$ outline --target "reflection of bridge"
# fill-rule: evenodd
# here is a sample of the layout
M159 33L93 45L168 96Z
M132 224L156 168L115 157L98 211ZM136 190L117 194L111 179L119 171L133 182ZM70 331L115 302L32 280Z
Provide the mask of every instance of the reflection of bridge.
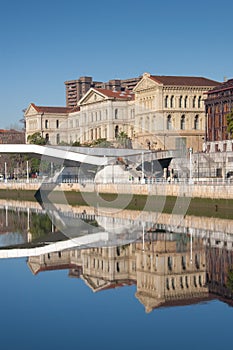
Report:
M233 241L233 237L232 220L204 217L186 216L146 211L128 210L119 210L111 208L96 208L85 206L74 207L58 204L54 206L59 217L65 225L71 225L70 229L75 228L74 233L78 230L78 222L82 220L96 220L99 226L101 232L108 235L117 232L116 237L119 232L124 232L125 229L132 233L135 228L135 239L143 236L147 232L151 232L155 234L162 231L170 232L170 234L177 233L187 234L193 237L201 237L205 243L211 242L211 246L221 247L223 246L232 251ZM0 200L0 207L6 210L10 209L21 210L29 213L29 210L40 213L45 213L46 211L40 207L38 203L34 202L24 202ZM87 236L77 237L79 241L75 242L78 247ZM57 250L59 246L55 245L50 248ZM88 234L90 240L93 237L98 237ZM75 237L71 242L74 244ZM133 234L130 238L132 242ZM93 244L98 242L94 240ZM114 238L111 235L111 240Z

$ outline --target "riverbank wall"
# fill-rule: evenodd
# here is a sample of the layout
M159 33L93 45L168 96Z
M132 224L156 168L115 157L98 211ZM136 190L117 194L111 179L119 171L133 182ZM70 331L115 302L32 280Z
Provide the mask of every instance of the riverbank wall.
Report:
M73 183L62 183L57 185L48 183L49 184L43 184L43 188L48 190L53 187L53 191L58 191L91 192L104 193L121 194L150 195L181 197L199 198L222 199L233 199L233 185L224 183L222 184L190 184L186 183L180 184L171 183L145 184L105 184L89 183L85 184ZM7 191L14 190L18 191L23 190L37 191L41 187L41 183L37 182L33 183L25 183L9 182L0 184L0 191L3 190Z

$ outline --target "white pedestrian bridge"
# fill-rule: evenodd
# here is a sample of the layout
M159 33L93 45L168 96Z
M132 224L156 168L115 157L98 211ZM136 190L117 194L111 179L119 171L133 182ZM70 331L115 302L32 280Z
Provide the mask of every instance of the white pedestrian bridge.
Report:
M100 166L104 166L108 164L112 164L118 157L126 158L136 163L139 163L143 160L159 160L168 159L169 161L173 158L179 156L179 151L175 150L161 151L153 151L142 149L95 148L87 147L52 146L48 145L44 146L32 144L0 144L0 154L26 154L36 158L54 161L58 161L66 163L82 163Z
M93 165L102 166L108 164L109 159L105 157L98 156L86 154L78 152L75 152L69 149L64 149L59 147L43 146L31 144L0 144L0 154L26 154L37 158L54 161L64 161L62 162L68 161L78 163L84 163Z

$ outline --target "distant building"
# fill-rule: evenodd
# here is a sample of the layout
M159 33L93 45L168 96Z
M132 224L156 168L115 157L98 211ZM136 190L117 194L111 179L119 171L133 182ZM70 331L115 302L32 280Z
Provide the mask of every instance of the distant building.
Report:
M186 150L191 147L194 151L201 150L205 135L205 108L204 101L206 93L220 83L203 77L171 76L157 76L146 73L142 77L123 80L111 80L107 83L93 82L91 77L84 77L72 82L66 82L67 90L67 107L43 107L30 104L25 113L26 127L26 138L36 132L40 132L42 136L48 140L50 144L55 145L63 143L70 144L77 142L84 144L89 144L96 140L103 139L112 142L116 140L121 131L129 137L133 148L148 148L152 150L184 148ZM69 100L72 96L73 100Z
M101 82L93 81L93 78L85 76L75 80L65 81L66 91L66 107L76 107L79 101L86 93L90 88L99 88L118 91L128 90L132 90L136 85L140 79L140 77L125 79L124 80L118 79L113 79L106 82Z
M38 106L33 103L31 103L28 107L25 112L26 130L26 142L29 135L39 132L44 139L45 137L50 144L56 145L63 141L63 142L67 142L67 125L68 113L72 111L74 108L60 107L52 107Z
M206 143L207 151L215 152L222 151L233 151L233 142L232 135L228 132L227 127L227 116L233 109L233 78L217 85L214 89L209 91L205 100L206 116L207 117L206 124Z
M6 130L4 129L0 129L0 143L3 144L20 144L25 143L25 133L24 131L20 131L12 129Z

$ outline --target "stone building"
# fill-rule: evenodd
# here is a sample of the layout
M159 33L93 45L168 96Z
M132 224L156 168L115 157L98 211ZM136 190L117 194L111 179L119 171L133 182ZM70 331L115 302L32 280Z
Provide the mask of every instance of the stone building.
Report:
M144 73L142 78L133 90L135 94L135 128L134 133L135 141L144 146L154 149L167 149L188 148L192 147L194 150L201 149L201 141L205 134L205 109L204 100L206 96L205 93L220 83L203 77L173 76L157 76Z
M211 152L228 151L233 151L233 143L232 136L227 128L227 116L233 109L233 78L222 83L217 85L214 89L208 91L205 101L206 114L207 118L206 125L206 150Z
M87 86L91 86L91 79L84 79L81 96L76 107L47 107L37 106L32 103L25 112L26 126L26 138L37 131L48 140L50 144L55 145L63 143L72 144L77 141L84 145L99 139L105 139L112 142L117 139L120 132L125 132L131 140L133 148L148 148L152 150L167 149L186 149L191 147L194 151L201 150L205 134L205 107L204 103L205 93L220 83L203 77L157 76L145 73L142 78L123 80L117 85L117 81L112 81L104 87L90 87L86 93Z
M11 129L7 130L3 129L0 129L0 143L3 144L20 144L25 143L25 133L26 132L17 130Z
M28 136L33 134L39 132L43 138L45 138L50 144L57 145L62 141L67 143L67 125L68 113L72 111L74 108L60 107L52 107L38 106L33 103L31 103L26 110L24 115L26 123L26 141L27 143Z
M126 132L131 137L133 137L134 109L133 101L134 99L134 94L128 91L122 92L96 88L91 88L83 97L78 104L80 111L74 112L69 114L69 126L70 144L75 140L79 141L83 144L99 139L105 139L109 141L113 141L117 138L118 134L122 131Z

